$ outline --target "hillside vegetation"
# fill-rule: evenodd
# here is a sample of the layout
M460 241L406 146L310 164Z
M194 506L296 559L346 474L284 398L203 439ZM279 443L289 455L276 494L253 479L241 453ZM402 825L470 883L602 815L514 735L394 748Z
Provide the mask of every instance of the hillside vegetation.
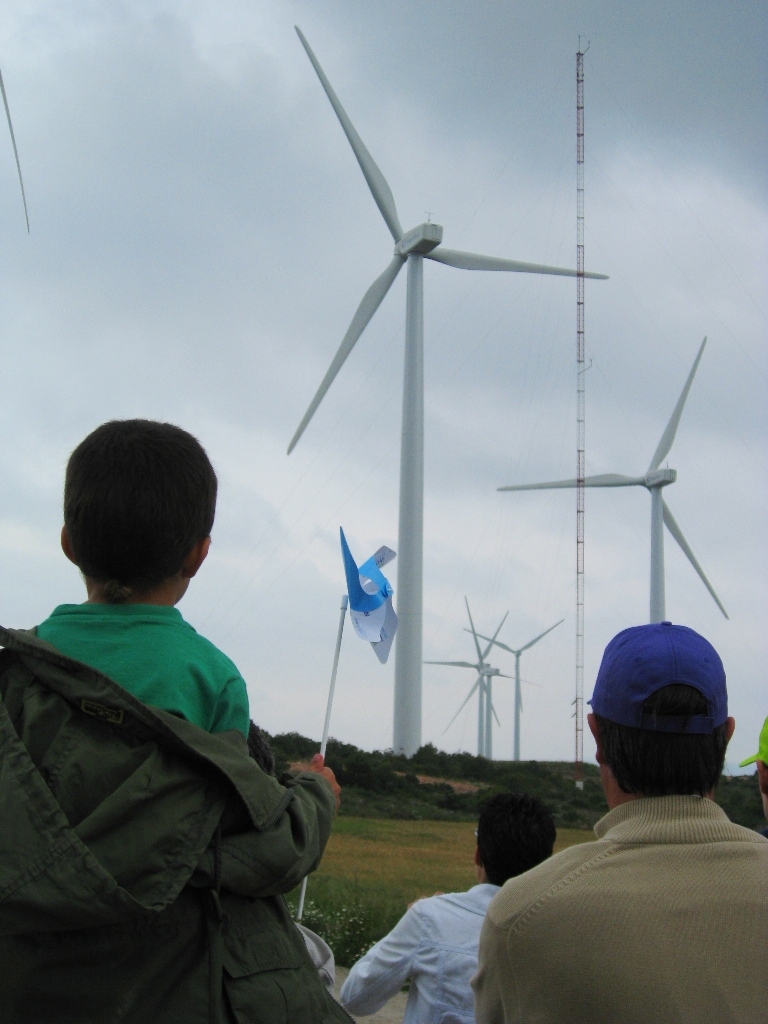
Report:
M551 810L558 828L590 829L607 811L596 765L584 764L584 790L575 789L573 778L573 766L570 762L492 761L466 753L447 754L427 743L411 759L385 751L365 752L354 746L330 739L325 760L334 771L343 790L340 815L385 819L465 821L476 820L481 803L495 792L523 792L538 797ZM715 797L732 821L750 828L764 827L765 821L755 776L735 776L721 779ZM294 733L270 737L280 772L295 762L308 760L319 748L319 742Z

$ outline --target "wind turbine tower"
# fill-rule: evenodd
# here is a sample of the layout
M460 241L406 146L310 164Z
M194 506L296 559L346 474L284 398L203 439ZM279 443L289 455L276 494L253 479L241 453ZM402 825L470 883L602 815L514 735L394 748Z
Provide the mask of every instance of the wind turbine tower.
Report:
M303 34L295 29L353 150L369 188L394 241L394 252L389 264L364 295L337 352L287 449L291 453L346 359L386 295L403 266L407 264L407 286L400 474L398 568L396 599L399 623L395 649L395 674L393 750L411 757L421 745L422 697L422 627L424 427L423 286L424 258L462 270L517 272L575 277L577 271L449 249L442 246L443 227L427 221L404 233L400 223L392 191L346 113ZM606 275L586 273L586 277L605 279Z

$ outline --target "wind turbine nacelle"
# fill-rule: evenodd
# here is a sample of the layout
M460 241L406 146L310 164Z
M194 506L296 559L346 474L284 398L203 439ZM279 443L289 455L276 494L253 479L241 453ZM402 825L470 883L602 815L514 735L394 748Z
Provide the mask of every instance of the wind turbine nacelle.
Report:
M443 232L443 226L429 222L420 225L404 234L394 249L395 254L406 258L410 253L427 254L435 248L442 242Z
M646 474L644 482L647 488L662 487L675 482L677 478L677 470L666 468L652 471Z

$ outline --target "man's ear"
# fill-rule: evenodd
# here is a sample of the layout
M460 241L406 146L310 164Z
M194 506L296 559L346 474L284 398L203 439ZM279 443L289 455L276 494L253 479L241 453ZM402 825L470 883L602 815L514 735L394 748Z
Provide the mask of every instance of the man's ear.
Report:
M596 760L599 766L604 764L601 740L598 722L593 713L589 713L587 716L587 721L596 744Z
M726 742L730 742L736 727L735 719L730 716L726 720Z
M62 550L65 555L73 564L77 565L76 559L71 545L66 526L63 526L61 532L60 541Z
M181 577L190 579L195 576L208 554L212 538L208 536L197 541L184 561L181 570Z
M478 867L482 869L483 865L480 853L479 846L476 846L474 856L474 864Z

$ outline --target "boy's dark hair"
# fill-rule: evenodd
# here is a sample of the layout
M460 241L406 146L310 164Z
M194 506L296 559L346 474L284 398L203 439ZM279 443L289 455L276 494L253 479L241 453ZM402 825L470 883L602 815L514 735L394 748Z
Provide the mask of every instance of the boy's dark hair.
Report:
M266 733L251 720L249 726L249 731L247 739L248 748L250 756L267 775L275 775L275 758Z
M610 767L618 785L623 792L649 796L706 794L715 787L723 768L727 743L725 722L708 734L693 734L636 728L618 724L595 714L599 728L600 742L605 763ZM682 684L671 684L659 689L643 702L643 714L660 718L684 719L688 716L709 714L707 700L695 687Z
M209 535L213 526L218 480L204 449L194 437L175 425L147 420L108 421L89 434L73 451L67 465L64 492L64 521L75 561L83 574L106 585L105 596L118 603L127 599L132 591L145 592L178 572L195 544Z
M551 856L556 836L554 821L551 814L541 801L528 795L508 794L497 794L489 799L483 807L478 821L477 842L481 860L489 882L496 885L503 885L505 881L534 867Z

